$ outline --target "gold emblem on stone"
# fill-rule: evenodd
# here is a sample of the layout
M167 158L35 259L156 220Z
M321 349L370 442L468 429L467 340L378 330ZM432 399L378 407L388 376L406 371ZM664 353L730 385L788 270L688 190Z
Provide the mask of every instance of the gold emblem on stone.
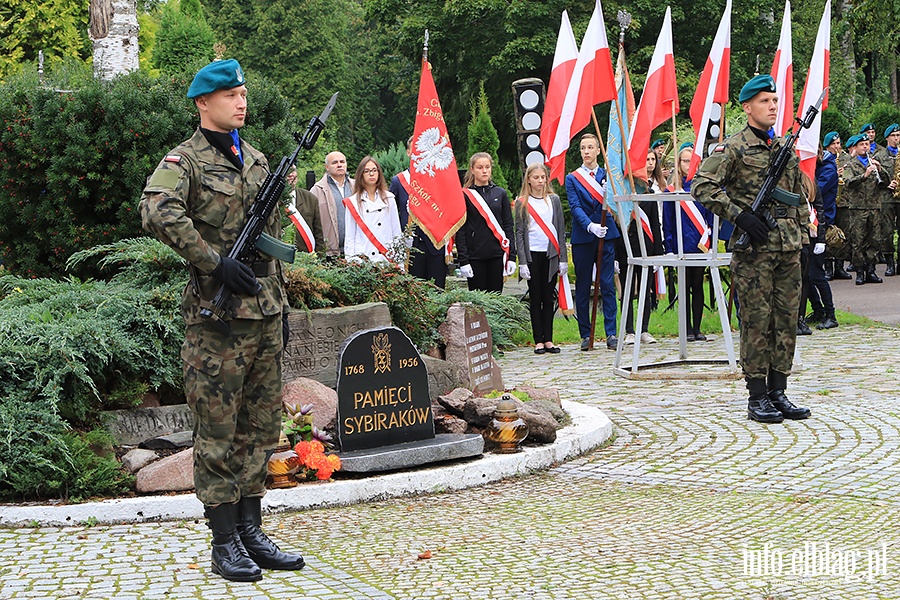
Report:
M391 359L391 346L387 333L374 335L372 347L375 367L375 373L382 373L390 371Z

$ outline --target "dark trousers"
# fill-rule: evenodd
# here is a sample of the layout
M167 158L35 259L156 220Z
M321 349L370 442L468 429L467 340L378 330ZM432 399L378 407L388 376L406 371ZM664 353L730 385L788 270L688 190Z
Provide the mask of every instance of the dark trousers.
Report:
M548 342L552 342L553 324L555 309L555 300L554 293L557 281L557 273L551 277L549 271L549 262L546 252L531 252L532 262L528 264L531 277L528 282L530 315L534 341L536 344Z
M810 254L809 263L806 279L804 281L804 285L808 287L808 298L814 312L822 314L834 310L832 291L828 282L825 278L824 267L826 259L824 254ZM800 314L802 317L805 311L806 304L802 302Z
M706 267L685 267L686 287L686 293L687 297L685 301L688 308L686 312L686 318L687 332L697 334L701 333L700 328L704 305L704 295L703 284Z
M409 275L426 280L434 280L435 285L441 289L445 288L447 273L447 266L444 253L434 255L427 252L414 252L411 257L409 268Z
M576 244L572 246L572 257L576 276L575 297L576 316L579 327L579 333L582 338L590 337L590 329L591 320L590 313L593 285L593 268L596 261L599 240L582 244ZM614 277L614 270L615 252L613 243L609 240L604 244L600 268L600 293L602 301L605 336L613 336L616 332L616 314L617 310Z
M652 268L649 271L649 275L645 281L642 281L642 273L643 269L639 267L634 267L634 279L633 286L634 290L642 290L645 295L645 303L644 307L641 333L648 331L648 325L653 302L652 301L652 284L654 280L654 274ZM634 310L633 301L638 296L632 289L627 302L623 310L626 312L626 333L635 333L634 322Z
M495 258L482 260L470 260L469 263L472 268L474 275L467 280L468 288L471 291L481 291L502 293L503 285L503 274L504 266L503 257L500 256Z

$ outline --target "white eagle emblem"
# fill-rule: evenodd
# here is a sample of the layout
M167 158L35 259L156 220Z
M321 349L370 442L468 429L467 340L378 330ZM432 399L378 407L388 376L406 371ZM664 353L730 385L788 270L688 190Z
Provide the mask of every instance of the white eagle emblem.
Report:
M416 154L411 156L416 173L425 173L432 177L435 177L435 169L442 170L447 169L455 159L447 137L441 135L438 127L432 127L422 132L415 143Z

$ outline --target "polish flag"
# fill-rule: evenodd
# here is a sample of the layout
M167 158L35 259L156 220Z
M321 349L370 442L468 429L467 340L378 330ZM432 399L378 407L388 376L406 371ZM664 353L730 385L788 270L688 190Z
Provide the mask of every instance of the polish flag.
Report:
M646 158L649 148L652 131L679 111L672 38L671 11L667 6L661 31L651 61L640 103L635 114L629 137L629 154L634 176L646 180Z
M778 48L775 54L771 74L775 82L779 101L777 120L774 126L775 136L781 137L787 134L793 125L793 75L792 52L791 19L790 1L786 0Z
M562 184L565 176L565 152L551 157L552 146L558 128L567 89L573 73L578 56L578 46L568 16L567 11L563 11L561 21L551 74L547 91L540 136L542 149L548 158L546 162L550 169L550 179L557 177Z
M805 85L798 107L798 117L802 119L809 105L815 103L829 84L831 0L826 0L825 8L820 23ZM827 94L819 111L809 129L801 129L796 145L800 161L800 169L814 181L816 161L819 145L822 115L827 106Z
M616 94L615 81L600 0L596 0L594 11L590 20L566 93L557 129L549 156L551 160L567 152L573 137L590 122L592 109L595 104L612 100Z
M725 10L721 20L689 111L695 134L695 142L687 179L691 180L704 156L708 122L713 119L714 104L718 104L719 116L728 100L729 88L730 55L731 0L727 0Z

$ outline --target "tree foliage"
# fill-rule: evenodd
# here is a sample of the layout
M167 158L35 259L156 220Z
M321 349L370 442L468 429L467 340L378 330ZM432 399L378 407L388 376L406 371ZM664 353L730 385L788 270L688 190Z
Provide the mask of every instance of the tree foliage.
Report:
M503 170L498 162L499 156L498 152L500 145L500 140L496 129L492 123L486 94L482 85L478 96L472 104L470 112L471 116L468 126L468 144L467 157L471 157L474 153L483 152L490 154L493 159L492 180L499 186L506 189L507 185ZM466 164L465 158L461 163Z
M90 55L91 47L87 34L88 18L88 2L69 0L5 0L0 5L0 81L19 71L25 63L38 60L38 52L42 50L47 61L45 68L69 58L87 59Z
M203 8L198 0L172 0L162 7L159 27L155 37L152 55L153 66L165 73L180 73L195 62L209 62L213 57L213 45L215 41L215 35L206 20Z

